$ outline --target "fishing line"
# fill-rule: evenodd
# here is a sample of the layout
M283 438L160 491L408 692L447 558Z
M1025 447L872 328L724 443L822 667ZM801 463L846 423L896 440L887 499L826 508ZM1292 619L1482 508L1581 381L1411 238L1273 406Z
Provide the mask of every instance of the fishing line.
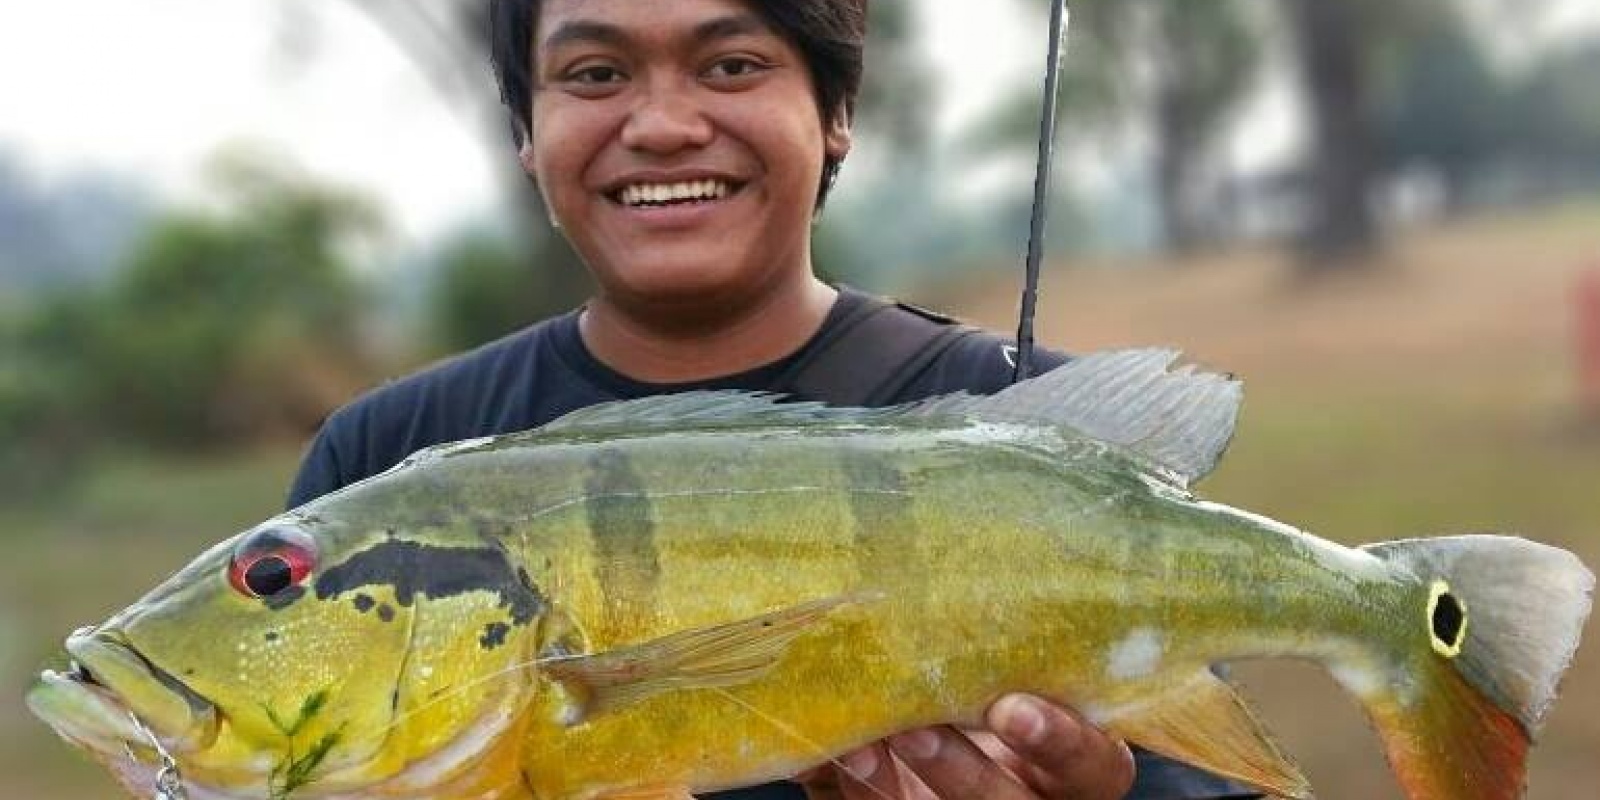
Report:
M778 718L765 712L721 687L707 686L706 689L718 694L752 714L758 719L771 725L781 733L793 739L813 751L815 755L823 757L841 771L884 800L897 800L866 781L866 776L858 775L838 758L827 756L827 750ZM880 765L880 769L896 769L892 759L887 763Z
M1053 0L1050 26L1051 36L1048 51L1029 240L1025 268L1025 277L1017 338L1017 354L1013 382L1025 380L1033 376L1033 355L1035 347L1034 327L1037 305L1038 286L1048 218L1048 196L1053 164L1058 112L1061 65L1070 24L1070 9L1066 0Z
M150 745L159 759L159 766L154 776L154 800L187 800L187 795L176 760L170 755L150 728L133 712L129 711L128 715L135 729ZM131 748L125 743L124 748L130 758L137 762Z

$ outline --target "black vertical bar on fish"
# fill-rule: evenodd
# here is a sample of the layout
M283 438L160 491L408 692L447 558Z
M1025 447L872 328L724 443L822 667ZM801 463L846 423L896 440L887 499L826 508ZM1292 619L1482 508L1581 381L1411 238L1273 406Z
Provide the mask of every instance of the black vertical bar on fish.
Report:
M1061 59L1070 16L1067 0L1054 0L1052 6L1049 43L1035 183L1026 266L1025 280L1017 338L1017 354L1013 382L1027 379L1033 375L1034 323L1036 314L1038 287L1048 213L1048 195L1051 178L1056 129Z

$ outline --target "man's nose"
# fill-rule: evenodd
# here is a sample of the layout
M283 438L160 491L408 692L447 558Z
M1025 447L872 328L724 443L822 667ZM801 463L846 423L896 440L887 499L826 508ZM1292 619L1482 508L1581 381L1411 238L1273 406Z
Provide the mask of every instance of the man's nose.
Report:
M694 88L663 82L648 87L633 107L621 133L622 143L628 148L658 154L670 154L686 148L703 147L710 143L713 135L712 125L694 96Z

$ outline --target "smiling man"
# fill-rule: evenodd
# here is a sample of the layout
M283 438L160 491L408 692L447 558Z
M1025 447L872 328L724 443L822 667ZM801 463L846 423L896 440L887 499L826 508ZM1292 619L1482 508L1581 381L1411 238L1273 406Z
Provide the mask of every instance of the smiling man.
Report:
M531 428L587 405L665 393L711 389L775 392L841 404L885 405L958 391L991 393L1008 384L1011 372L1005 341L933 315L827 285L814 277L811 226L852 144L850 121L861 80L867 0L497 0L494 5L496 66L519 139L521 163L543 192L553 217L597 280L598 290L585 306L372 392L331 417L311 446L289 500L293 506L387 469L415 450L436 443ZM1035 698L1015 695L996 702L987 718L993 734L938 728L908 732L845 757L848 771L827 767L782 784L720 795L729 798L941 798L945 800L1075 798L1175 797L1236 797L1232 786L1142 753L1136 762L1127 749L1064 709ZM1059 355L1042 354L1047 367L1062 363Z

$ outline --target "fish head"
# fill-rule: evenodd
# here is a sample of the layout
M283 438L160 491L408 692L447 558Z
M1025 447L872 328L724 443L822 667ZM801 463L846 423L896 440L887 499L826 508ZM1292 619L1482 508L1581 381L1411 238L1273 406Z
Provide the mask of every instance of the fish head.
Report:
M330 514L289 513L210 549L137 602L99 626L78 630L65 641L72 669L45 672L27 700L33 711L69 741L92 752L136 795L150 794L161 750L175 759L192 797L314 797L382 788L384 797L435 796L453 781L483 785L488 778L469 775L505 746L527 683L516 679L530 652L542 600L506 554L479 536L436 526L406 534L393 526L359 525Z

